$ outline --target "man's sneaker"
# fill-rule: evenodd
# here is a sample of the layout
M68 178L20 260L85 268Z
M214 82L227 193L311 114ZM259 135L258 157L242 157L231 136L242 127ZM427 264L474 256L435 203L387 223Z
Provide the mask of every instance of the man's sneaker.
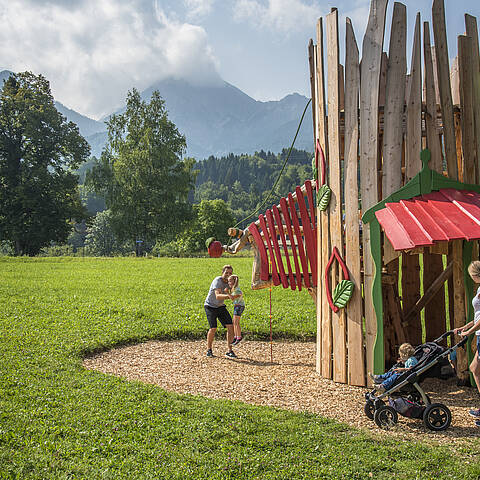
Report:
M208 349L206 355L206 357L212 357L214 356L212 350L213 349Z
M241 342L242 338L243 337L235 337L231 345L233 346L237 345Z
M478 427L480 427L480 420L475 420L474 424Z
M469 413L472 417L479 418L480 418L480 409L471 409L470 411L469 409Z
M237 358L236 354L232 351L230 351L225 354L225 357L230 358Z

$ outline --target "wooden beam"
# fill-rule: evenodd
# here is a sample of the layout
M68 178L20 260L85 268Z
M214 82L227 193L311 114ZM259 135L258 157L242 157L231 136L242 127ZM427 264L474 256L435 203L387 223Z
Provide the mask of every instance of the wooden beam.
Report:
M308 55L309 63L310 79L311 95L312 103L311 101L312 109L313 131L314 136L313 141L315 146L315 142L316 136L315 134L316 130L316 107L315 109L316 101L315 73L315 55L316 57L315 47L313 43L313 39L310 39L308 46Z
M466 322L465 293L463 255L463 240L454 240L452 244L453 270L453 287L454 309L454 315L452 328L458 328L464 326ZM467 381L469 376L467 355L465 350L461 349L457 349L457 376L462 381Z
M436 57L438 81L441 103L443 125L444 137L445 151L447 166L447 171L450 178L457 179L458 175L456 156L456 146L454 124L452 99L450 81L449 61L445 19L444 3L443 0L434 0L432 7L432 16Z
M332 378L332 341L331 310L325 292L325 284L323 274L329 259L330 244L329 233L329 219L327 211L321 211L317 207L317 253L318 257L317 282L318 289L317 298L317 330L317 347L316 370L325 378ZM317 138L326 158L328 158L327 125L326 117L323 38L323 21L320 17L317 22L316 34L317 38L316 53L316 81L317 103L316 107L317 129ZM325 180L328 184L328 169Z
M466 33L472 40L471 50L472 56L472 72L473 96L474 134L476 141L476 160L477 164L476 168L478 176L476 182L480 182L480 171L479 167L480 157L480 64L479 41L477 22L476 18L468 14L465 14Z
M473 87L473 83L472 40L469 36L459 35L458 40L459 77L460 79L460 103L462 115L461 119L462 133L462 141L463 161L464 169L463 182L472 184L478 182L478 174L476 152L477 154L476 143L473 104L474 100Z
M407 65L406 58L406 6L395 1L391 28L386 85L386 94L384 116L383 155L383 164L382 171L383 179L382 186L383 198L398 190L402 185L402 174L401 169L403 134L403 124L405 93L405 78Z
M416 17L411 64L410 77L410 83L407 100L407 120L406 143L406 175L405 182L410 180L421 170L421 163L420 154L422 147L421 141L422 139L421 113L422 109L422 83L421 60L420 13L418 13Z
M360 84L359 53L351 21L348 17L346 23L345 83L345 150L344 154L345 188L345 258L351 279L355 285L354 293L347 306L348 358L348 383L352 385L365 386L365 376L362 315L363 311L363 305L361 289L362 285L361 271L359 223L358 188L358 142L359 136L358 113L358 101Z
M412 309L411 308L405 316L404 314L404 324L408 326L408 322L418 314L433 299L438 291L444 286L444 284L452 274L453 270L453 265L451 261L442 273L441 273L424 293L424 294L416 303Z
M360 168L364 179L361 183L362 212L366 210L378 202L377 168L379 123L378 106L381 59L382 56L387 0L372 0L367 27L362 46L360 101ZM373 303L372 289L376 267L372 256L370 243L371 233L371 228L364 228L362 236L363 245L365 307L366 335L366 362L368 371L374 372L374 358L383 358L383 331L377 331L377 319ZM382 370L384 366L375 361L375 371Z
M328 71L327 75L328 81L328 132L329 154L329 165L331 196L329 205L330 227L330 236L331 248L337 247L341 253L343 249L342 200L340 137L340 93L338 23L338 12L335 8L326 17L327 61ZM333 361L333 380L338 382L347 383L346 354L346 320L344 308L332 313ZM337 282L342 279L334 262L331 271L332 287L336 286Z
M431 153L431 160L429 165L430 169L442 174L443 166L443 160L439 134L437 127L437 106L435 92L434 72L433 68L432 51L430 41L430 28L428 22L424 22L424 54L425 106L425 122L427 141L427 147Z

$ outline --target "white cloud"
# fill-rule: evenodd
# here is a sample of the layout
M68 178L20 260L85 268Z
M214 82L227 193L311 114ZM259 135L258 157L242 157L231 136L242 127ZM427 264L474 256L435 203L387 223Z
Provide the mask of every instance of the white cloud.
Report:
M198 17L202 17L208 15L212 10L213 5L215 0L184 0L184 3L187 9L187 17L193 20Z
M45 75L50 81L55 98L71 108L94 117L99 117L110 112L124 101L127 91L135 86L140 91L160 79L171 76L207 83L219 82L216 62L208 42L206 31L201 27L172 20L153 2L146 8L143 0L120 2L113 0L86 0L74 2L37 2L26 0L0 1L0 57L3 67L16 71L30 70Z
M250 21L259 27L265 27L285 32L299 31L305 28L311 28L313 18L313 25L316 19L322 12L321 8L318 4L308 5L304 4L301 0L268 0L266 5L257 0L237 0L235 7L235 18L239 21L245 20Z

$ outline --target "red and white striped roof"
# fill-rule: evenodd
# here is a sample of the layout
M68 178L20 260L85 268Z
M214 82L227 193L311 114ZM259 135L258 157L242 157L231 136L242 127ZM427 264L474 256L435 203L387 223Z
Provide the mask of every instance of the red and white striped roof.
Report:
M437 242L459 239L471 240L480 239L480 194L476 192L451 189L442 189L431 193L392 203L386 203L384 208L375 212L376 217L395 250L408 250L418 247L432 245Z

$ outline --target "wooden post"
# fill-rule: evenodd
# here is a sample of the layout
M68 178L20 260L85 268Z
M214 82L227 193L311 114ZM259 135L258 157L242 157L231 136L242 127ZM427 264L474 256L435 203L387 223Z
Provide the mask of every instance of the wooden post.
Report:
M420 158L422 133L421 122L422 96L421 50L420 27L420 13L418 13L416 19L412 55L410 77L410 86L407 99L407 120L406 143L406 182L411 179L421 170L421 162Z
M359 229L358 178L358 138L359 134L358 119L358 101L360 82L359 53L351 21L348 17L346 23L345 86L345 151L344 155L345 175L345 233L346 263L350 273L350 279L355 283L355 289L352 297L347 306L348 358L348 383L354 385L365 386L365 379L364 354L362 324L362 315L363 305L361 289L361 267L359 246L360 242Z
M424 74L425 82L425 123L427 139L427 147L431 153L431 158L429 166L431 169L440 173L442 172L442 154L437 125L437 106L435 92L434 74L432 56L432 51L430 43L430 30L428 22L424 22L424 66L425 70Z
M382 189L384 198L396 191L402 186L402 176L401 169L403 134L403 116L405 96L406 52L406 6L395 1L392 22L392 27L390 37L389 56L386 83L386 97L384 113L383 158L383 165L382 169L383 179Z
M458 175L456 157L456 149L452 99L450 81L449 62L445 20L444 4L443 0L433 0L432 15L438 80L441 102L445 150L447 165L447 171L450 178L457 179Z
M317 295L317 300L322 303L317 307L317 325L321 326L316 330L321 332L321 339L317 338L317 342L321 341L321 347L317 347L317 370L324 378L332 378L332 363L331 359L332 347L331 310L325 292L325 284L323 274L329 259L330 246L329 231L329 221L328 212L317 209L317 226L320 230L317 233L317 242L318 267L317 272L318 276L317 287L321 291L321 295ZM328 158L327 127L325 103L324 60L323 45L323 27L322 18L318 18L316 31L317 37L316 57L317 113L316 112L318 138L320 145L324 152L326 158ZM325 181L328 183L328 170Z
M337 247L343 255L343 239L341 187L340 118L340 92L339 61L338 26L338 12L335 8L326 18L327 40L328 90L328 132L330 187L332 192L329 206L330 224L330 234L331 248ZM344 308L332 313L333 361L333 380L339 382L346 383L347 379L346 362L346 321ZM332 268L332 288L341 278L337 268ZM336 267L336 262L332 265Z
M377 167L378 145L378 106L381 58L382 54L387 0L372 0L367 27L362 46L361 82L360 97L360 167L362 174L361 188L362 212L378 202ZM376 269L371 252L370 243L371 228L364 228L362 237L363 241L364 284L365 300L366 344L367 370L379 374L384 367L378 360L374 363L374 359L383 358L383 332L377 332L377 313L374 308L372 294Z
M454 313L453 326L455 328L462 327L465 323L466 316L465 299L464 271L463 256L463 240L454 240L452 244L453 270ZM457 375L460 380L467 381L469 376L467 355L465 350L461 349L457 349Z
M460 80L460 103L462 115L461 123L462 127L462 143L464 172L463 179L464 183L476 183L478 179L476 151L477 153L476 144L473 105L474 96L473 93L473 82L472 39L466 36L460 35L458 39L459 76Z
M316 100L315 75L315 70L316 56L315 47L313 43L313 39L310 39L308 46L309 69L310 73L311 98L312 112L314 143L315 146L316 137Z
M480 180L480 169L478 163L480 160L480 66L479 43L478 31L476 18L465 13L466 34L472 39L471 51L472 55L472 73L473 95L473 103L474 127L476 143L476 159L477 163L476 168L478 174L477 179L478 183Z

